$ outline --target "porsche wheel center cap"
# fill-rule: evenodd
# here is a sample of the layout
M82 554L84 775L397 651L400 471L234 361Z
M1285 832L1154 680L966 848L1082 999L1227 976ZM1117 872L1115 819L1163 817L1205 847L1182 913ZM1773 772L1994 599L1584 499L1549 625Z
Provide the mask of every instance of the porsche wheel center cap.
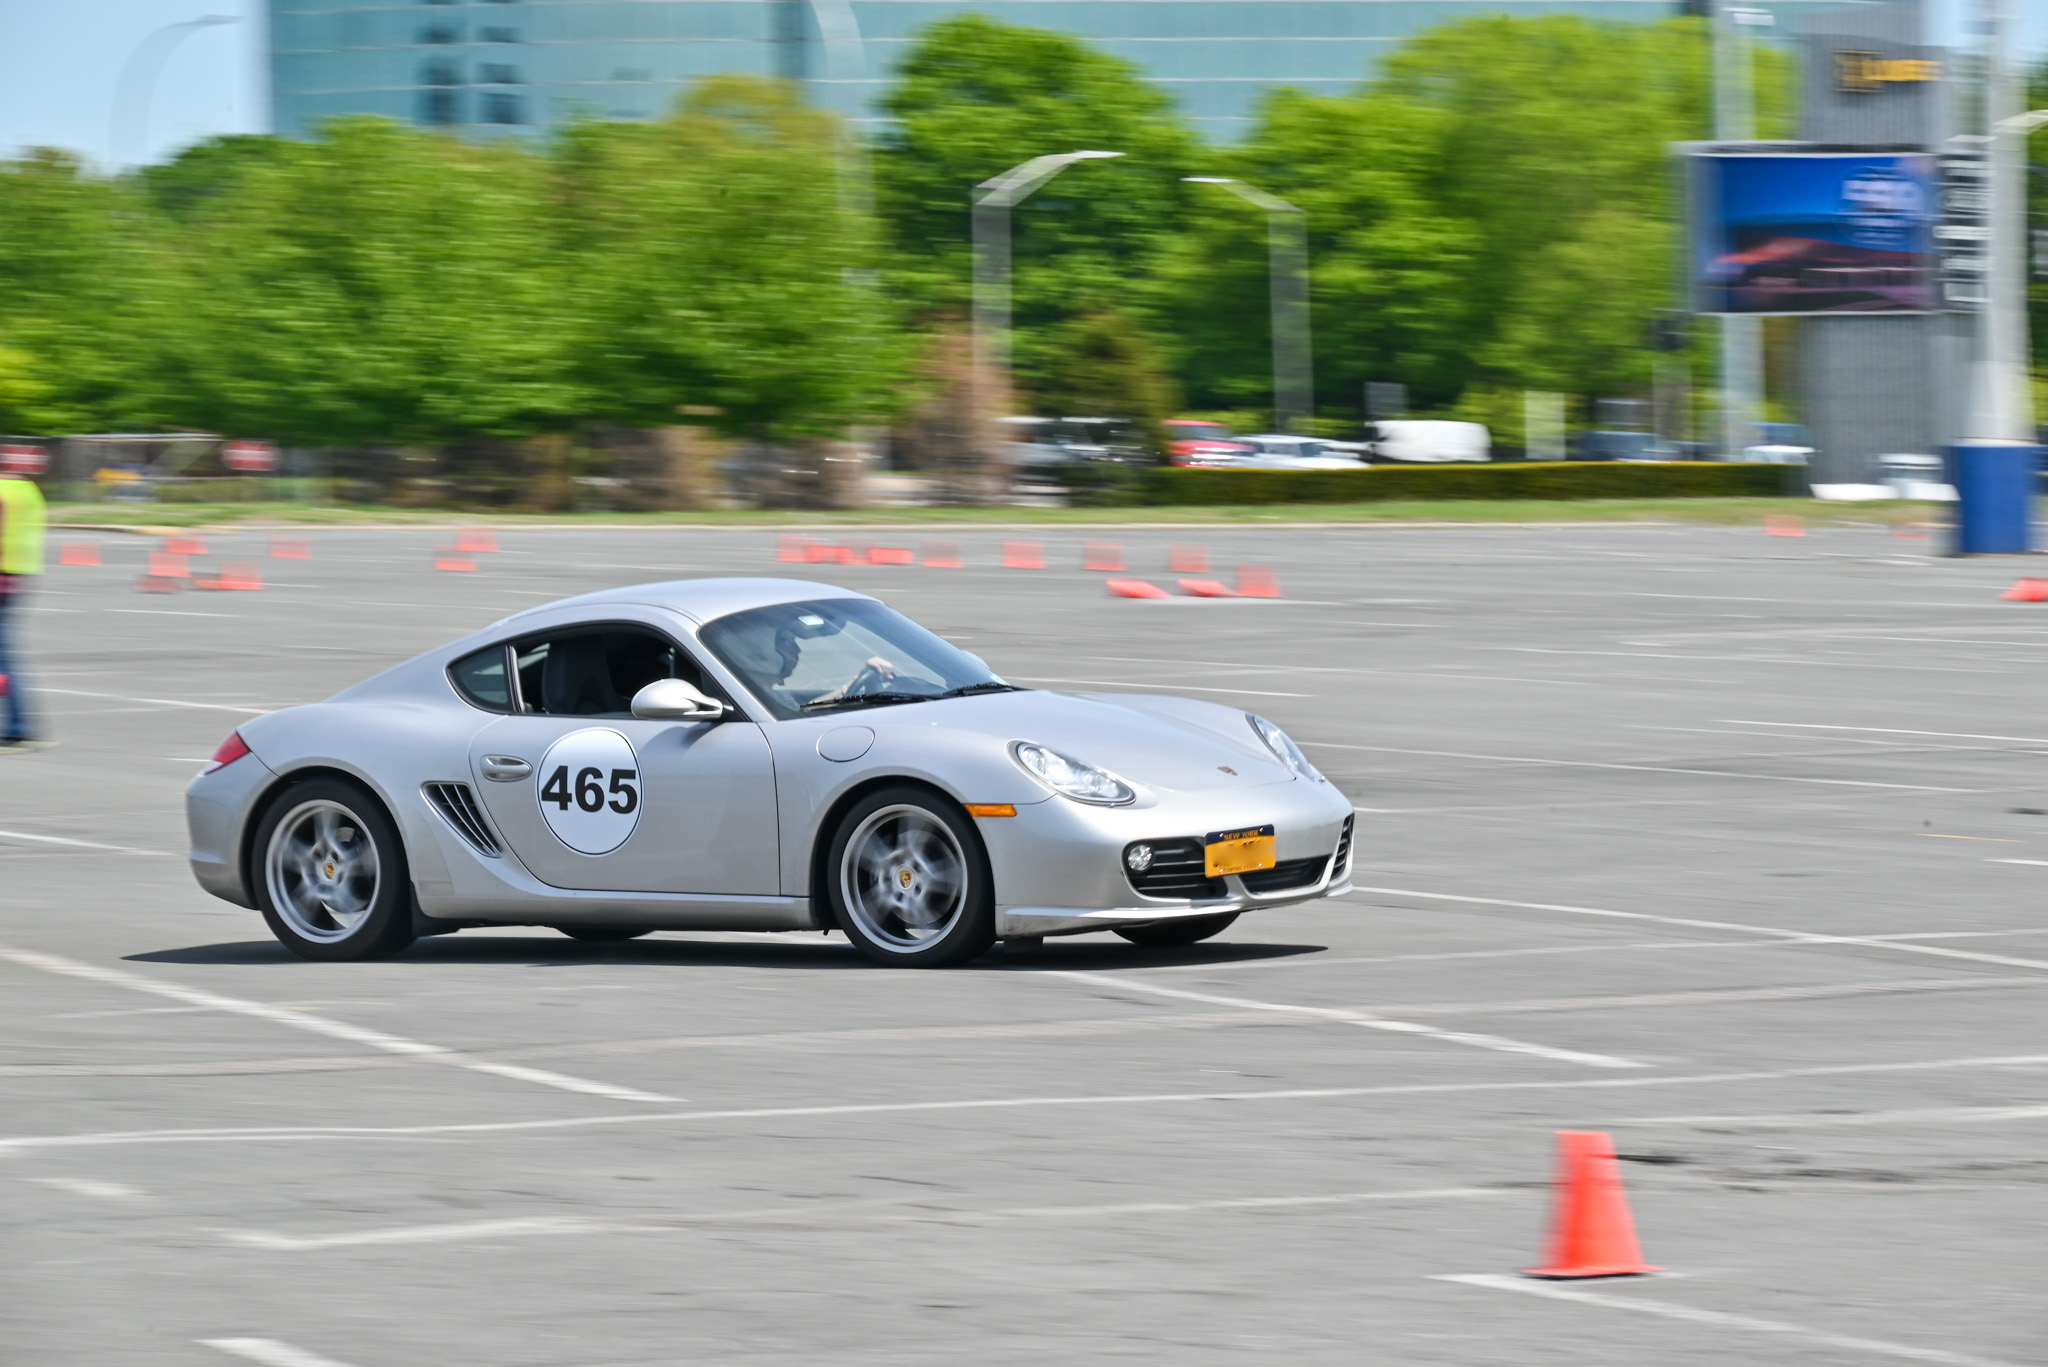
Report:
M329 861L322 866L324 875L328 880L332 880L336 877L337 868L334 862Z
M909 868L898 869L897 879L900 886L905 889L911 888L913 880L913 874Z

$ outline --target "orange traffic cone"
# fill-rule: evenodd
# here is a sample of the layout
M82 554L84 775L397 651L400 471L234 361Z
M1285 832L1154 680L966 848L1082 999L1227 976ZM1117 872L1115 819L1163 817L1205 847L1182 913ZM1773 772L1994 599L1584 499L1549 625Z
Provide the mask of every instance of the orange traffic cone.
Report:
M197 537L187 536L169 536L164 543L163 552L170 555L181 556L203 556L207 554L203 540Z
M1126 569L1122 547L1119 543L1089 541L1084 544L1084 568L1091 571L1122 571Z
M1198 546L1174 545L1169 551L1169 569L1176 573L1206 573L1209 569L1209 557L1205 548Z
M433 566L436 571L465 572L473 572L477 568L474 560L452 548L436 548Z
M195 580L196 587L211 590L242 591L260 591L263 586L257 567L251 564L224 564L218 576L209 580Z
M1240 565L1238 569L1238 594L1244 597L1267 598L1278 598L1282 596L1276 572L1271 567L1247 565Z
M270 552L271 558L306 560L311 559L309 543L301 539L280 537L272 539Z
M807 551L810 544L810 538L800 535L784 535L778 537L777 561L784 563L805 563L809 560Z
M1210 598L1227 598L1240 596L1236 591L1216 580L1200 578L1181 578L1178 583L1183 594L1193 597Z
M1002 562L1003 568L1026 569L1044 569L1045 565L1041 543L1028 541L1004 541Z
M1110 596L1122 598L1145 599L1161 599L1171 597L1166 591L1144 580L1121 579L1110 579L1104 582Z
M923 558L922 562L926 567L943 568L964 568L959 543L952 541L928 541L924 542Z
M1803 518L1795 515L1767 515L1764 519L1763 526L1765 535L1795 537L1802 537L1806 534Z
M191 578L191 572L184 555L176 553L152 552L147 555L147 577L177 580Z
M454 549L461 553L493 553L499 549L494 531L488 528L459 529Z
M66 566L100 566L102 562L99 546L95 543L66 541L60 545L59 564Z
M913 552L906 547L869 546L866 556L866 563L870 565L912 565L915 558Z
M2048 601L2048 580L2034 578L2022 577L2009 589L2000 595L2002 600L2022 602L2039 602Z
M1636 1275L1662 1270L1644 1263L1618 1171L1618 1162L1610 1136L1599 1132L1560 1131L1559 1136L1559 1165L1552 1225L1542 1267L1525 1270L1525 1275L1553 1280Z

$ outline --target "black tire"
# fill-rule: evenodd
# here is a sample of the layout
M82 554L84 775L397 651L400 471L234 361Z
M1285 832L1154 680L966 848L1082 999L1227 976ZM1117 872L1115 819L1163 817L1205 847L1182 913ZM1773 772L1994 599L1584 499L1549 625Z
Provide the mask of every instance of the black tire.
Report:
M954 802L931 789L905 784L880 789L864 797L845 813L831 834L821 871L829 906L847 938L872 961L889 967L934 968L956 966L988 952L995 940L993 882L986 851L971 818Z
M1205 916L1189 917L1117 927L1114 933L1130 942L1147 947L1169 947L1190 945L1216 936L1228 928L1239 917L1237 911Z
M581 942L590 943L606 943L626 941L652 933L654 927L641 927L610 925L560 925L553 927L564 935Z
M361 785L344 779L320 777L289 784L270 800L257 824L250 857L251 885L266 923L279 942L301 958L322 962L351 961L397 953L413 943L412 892L404 848L396 827L380 801Z

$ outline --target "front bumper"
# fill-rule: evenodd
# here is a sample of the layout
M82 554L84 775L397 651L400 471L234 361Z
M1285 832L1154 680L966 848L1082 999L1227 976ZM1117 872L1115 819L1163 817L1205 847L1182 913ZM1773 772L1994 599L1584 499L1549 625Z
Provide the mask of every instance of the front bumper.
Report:
M1061 798L1019 807L1016 818L982 819L977 824L989 852L996 892L998 936L1021 937L1112 929L1119 925L1285 906L1348 891L1356 844L1334 859L1353 807L1333 786L1297 780L1228 793L1181 795L1143 806L1117 808L1090 807ZM1275 828L1276 856L1280 862L1328 858L1316 881L1269 892L1253 892L1237 876L1226 877L1224 896L1177 899L1140 895L1122 867L1122 851L1132 841L1171 841L1206 832L1269 824Z

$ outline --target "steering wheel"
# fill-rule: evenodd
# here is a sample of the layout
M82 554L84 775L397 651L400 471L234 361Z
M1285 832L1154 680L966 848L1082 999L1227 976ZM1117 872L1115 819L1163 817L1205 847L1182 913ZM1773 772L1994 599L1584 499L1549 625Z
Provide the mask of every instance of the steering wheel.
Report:
M842 696L850 698L864 696L881 690L880 686L890 682L872 660L863 665L861 669L845 687Z

